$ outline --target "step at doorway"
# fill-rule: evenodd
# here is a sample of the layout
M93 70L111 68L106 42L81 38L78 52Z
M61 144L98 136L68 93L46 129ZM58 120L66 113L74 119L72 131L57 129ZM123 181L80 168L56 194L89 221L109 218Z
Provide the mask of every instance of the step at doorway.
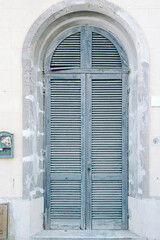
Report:
M45 230L41 232L32 237L31 240L123 240L145 240L145 238L140 237L137 235L127 230L83 230L85 231L79 230Z

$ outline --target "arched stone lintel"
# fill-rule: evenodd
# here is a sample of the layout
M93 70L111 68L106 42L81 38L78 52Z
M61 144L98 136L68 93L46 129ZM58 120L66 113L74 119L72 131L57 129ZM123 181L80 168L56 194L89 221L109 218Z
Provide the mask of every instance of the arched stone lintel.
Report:
M148 165L149 159L148 128L148 117L149 105L148 101L149 59L148 48L143 34L140 28L133 18L129 16L126 12L119 7L105 0L67 0L52 6L39 17L32 26L27 35L24 42L22 55L23 69L23 134L23 194L24 198L36 198L43 195L43 163L45 149L44 148L44 109L43 102L44 80L43 70L44 58L48 47L51 42L56 36L68 28L84 24L88 24L103 28L113 34L124 48L128 57L130 70L129 79L129 86L130 90L129 99L129 170L130 196L137 197L143 197L148 196Z

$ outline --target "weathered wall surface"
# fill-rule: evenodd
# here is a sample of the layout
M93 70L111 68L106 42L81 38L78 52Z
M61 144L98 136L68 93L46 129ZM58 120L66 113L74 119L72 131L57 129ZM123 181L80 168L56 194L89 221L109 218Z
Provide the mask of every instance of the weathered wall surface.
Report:
M41 198L35 199L31 201L27 199L15 198L17 199L6 198L2 198L4 199L0 199L0 204L7 203L9 204L9 209L8 226L9 224L8 239L11 240L29 240L31 236L35 234L43 229L43 206L44 202L43 198Z
M22 63L21 59L22 53L22 48L25 37L29 29L33 23L45 10L58 1L54 0L50 1L37 0L33 1L19 0L0 0L0 55L1 91L0 89L1 115L0 122L1 130L6 130L15 134L15 158L10 160L0 160L0 177L1 175L0 189L1 197L20 197L22 194ZM136 0L132 1L124 0L120 2L116 0L112 0L112 2L118 5L131 15L142 28L148 44L150 55L150 97L159 95L159 85L160 69L158 65L160 49L159 43L160 31L160 23L159 19L160 11L160 2L155 0L140 1ZM150 195L155 196L160 195L160 173L158 170L160 165L158 157L160 153L160 145L153 145L153 139L160 136L160 127L159 122L160 116L158 107L150 107L150 189Z
M159 240L160 238L160 227L159 229L160 223L159 219L160 209L160 199L155 199L151 198L145 199L137 199L130 197L129 198L129 223L131 231L135 232L140 235L143 236L145 236L147 240Z
M38 187L43 185L43 153L39 147L43 145L42 139L43 131L42 127L43 123L38 121L38 116L34 116L37 121L32 123L40 128L39 134L39 138L31 133L36 129L28 129L26 121L25 131L22 131L22 111L28 113L28 109L23 109L25 105L22 105L22 49L25 38L31 26L40 15L54 4L60 1L58 0L0 0L0 72L1 76L0 99L0 131L8 131L14 134L14 152L15 157L12 159L0 159L0 202L10 202L10 209L11 213L10 220L11 231L10 233L11 239L21 240L24 233L29 234L24 236L24 240L28 240L29 236L42 229L42 223L43 201L42 195L44 190ZM144 172L145 167L145 156L143 153L143 165L139 166L132 156L131 159L132 169L136 171L132 173L132 178L129 179L132 186L137 185L138 190L136 194L130 189L132 196L136 197L142 195L142 188L138 189L140 181L147 175L148 187L147 199L142 199L130 198L129 202L130 216L130 229L141 235L148 236L149 239L160 239L160 235L157 224L150 224L150 228L146 232L145 230L150 222L149 218L158 222L157 216L160 216L160 209L159 207L160 201L152 198L160 196L160 163L159 159L160 153L160 104L156 101L151 106L151 96L160 96L160 69L159 64L160 46L159 42L160 34L160 1L156 0L110 0L110 2L116 4L132 17L138 23L142 30L147 42L150 56L149 57L150 68L149 83L149 126L146 127L149 131L149 135L143 136L143 143L149 142L149 166L148 173ZM25 228L21 228L23 232L16 232L17 224L22 222L25 212L17 213L19 207L28 213ZM43 115L43 104L36 94L35 100L32 96L28 95L27 98L28 103L27 107L29 107L34 100L42 103L35 108ZM39 92L43 92L43 79L39 71L39 86L35 86ZM27 138L33 135L33 138L39 139L36 145L31 145ZM136 97L142 99L146 93L142 87L143 91L139 91L140 95ZM38 224L32 229L30 223L32 219ZM22 134L26 141L24 145L22 143ZM28 175L22 171L24 166L26 172L28 168ZM37 206L37 209L34 215L32 210ZM131 82L131 91L134 91L134 87ZM132 147L130 154L136 156L136 153L132 153ZM33 107L33 115L37 113ZM27 72L32 78L32 72ZM141 218L137 216L139 211ZM16 237L21 235L21 238Z

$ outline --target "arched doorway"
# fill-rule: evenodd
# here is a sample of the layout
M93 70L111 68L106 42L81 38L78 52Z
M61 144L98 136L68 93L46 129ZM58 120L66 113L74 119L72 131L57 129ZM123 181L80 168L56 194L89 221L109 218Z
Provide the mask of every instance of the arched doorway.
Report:
M140 217L139 221L135 220L134 216L135 204L137 204L137 198L141 199L148 196L148 170L149 156L148 152L149 148L148 135L149 126L148 121L149 108L148 93L149 65L149 57L147 44L144 35L136 21L125 11L120 7L105 0L99 1L96 0L92 1L88 0L70 1L67 0L53 5L38 18L33 24L27 34L24 42L22 54L23 70L23 197L28 205L28 200L38 208L36 213L28 211L31 221L38 222L38 228L37 232L43 229L42 219L43 213L46 220L48 210L43 208L44 194L46 188L43 182L45 158L46 160L44 142L45 138L44 117L46 114L44 107L44 96L45 88L44 84L46 81L44 73L44 59L48 48L52 40L52 54L57 44L67 37L67 35L58 40L58 36L63 36L60 34L74 27L84 25L94 26L105 30L117 39L120 44L126 52L128 57L129 65L129 108L128 114L129 118L128 140L129 144L129 191L128 198L130 215L128 215L130 224L129 229L138 233ZM50 62L46 65L50 66Z
M46 226L50 229L127 229L127 203L128 183L127 150L127 110L128 106L127 87L128 66L127 57L122 47L114 37L106 31L100 28L86 25L77 27L70 28L59 35L57 37L50 46L46 55L45 64L46 86L46 93L45 97L46 107L46 133L47 137L46 144L47 153L46 166L46 184L45 209L47 209Z

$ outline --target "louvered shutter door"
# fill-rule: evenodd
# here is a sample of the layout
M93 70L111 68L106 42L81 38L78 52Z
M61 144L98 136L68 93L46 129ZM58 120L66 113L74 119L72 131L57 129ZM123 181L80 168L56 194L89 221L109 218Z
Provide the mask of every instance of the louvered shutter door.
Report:
M65 39L58 45L53 54L50 65L50 68L56 70L71 68L76 68L80 67L80 32L73 34L68 37Z
M51 195L50 199L51 203L51 229L70 229L68 228L76 229L80 229L81 209L81 83L80 79L71 77L71 78L63 76L65 77L52 78L50 82L51 88L50 87L51 101L50 107L51 123L51 132L50 136L51 148Z
M92 225L93 229L121 229L122 221L122 79L112 78L98 76L94 76L92 80L92 165L93 163L92 172Z
M50 90L51 102L50 106L51 132L50 136L51 146L51 152L50 159L51 157L50 168L51 175L50 190L50 207L51 229L80 229L81 217L81 81L78 75L74 77L73 76L60 76L51 79L50 84ZM50 68L54 70L60 70L80 67L80 32L72 34L60 42L53 54L50 64Z
M93 27L83 27L78 27L79 30L62 40L56 48L52 55L50 65L51 73L49 83L49 98L48 102L50 131L48 142L49 147L50 171L51 176L48 178L50 195L49 200L51 229L126 229L127 225L127 205L126 201L127 197L127 146L126 142L127 136L127 111L127 78L122 69L122 61L119 52L109 36L109 39L103 30Z
M92 32L92 66L93 68L108 69L120 69L122 68L121 59L119 53L113 43L108 39L100 34L96 33L97 32Z
M98 74L100 75L93 74L92 77L92 201L92 229L119 229L123 228L123 219L124 215L123 208L123 202L122 191L123 187L122 150L122 141L124 141L122 133L122 119L123 105L122 91L123 93L122 75L112 74L104 75L106 74ZM118 51L114 45L110 40L93 30L92 33L92 68L109 69L121 69L122 67L121 59Z

